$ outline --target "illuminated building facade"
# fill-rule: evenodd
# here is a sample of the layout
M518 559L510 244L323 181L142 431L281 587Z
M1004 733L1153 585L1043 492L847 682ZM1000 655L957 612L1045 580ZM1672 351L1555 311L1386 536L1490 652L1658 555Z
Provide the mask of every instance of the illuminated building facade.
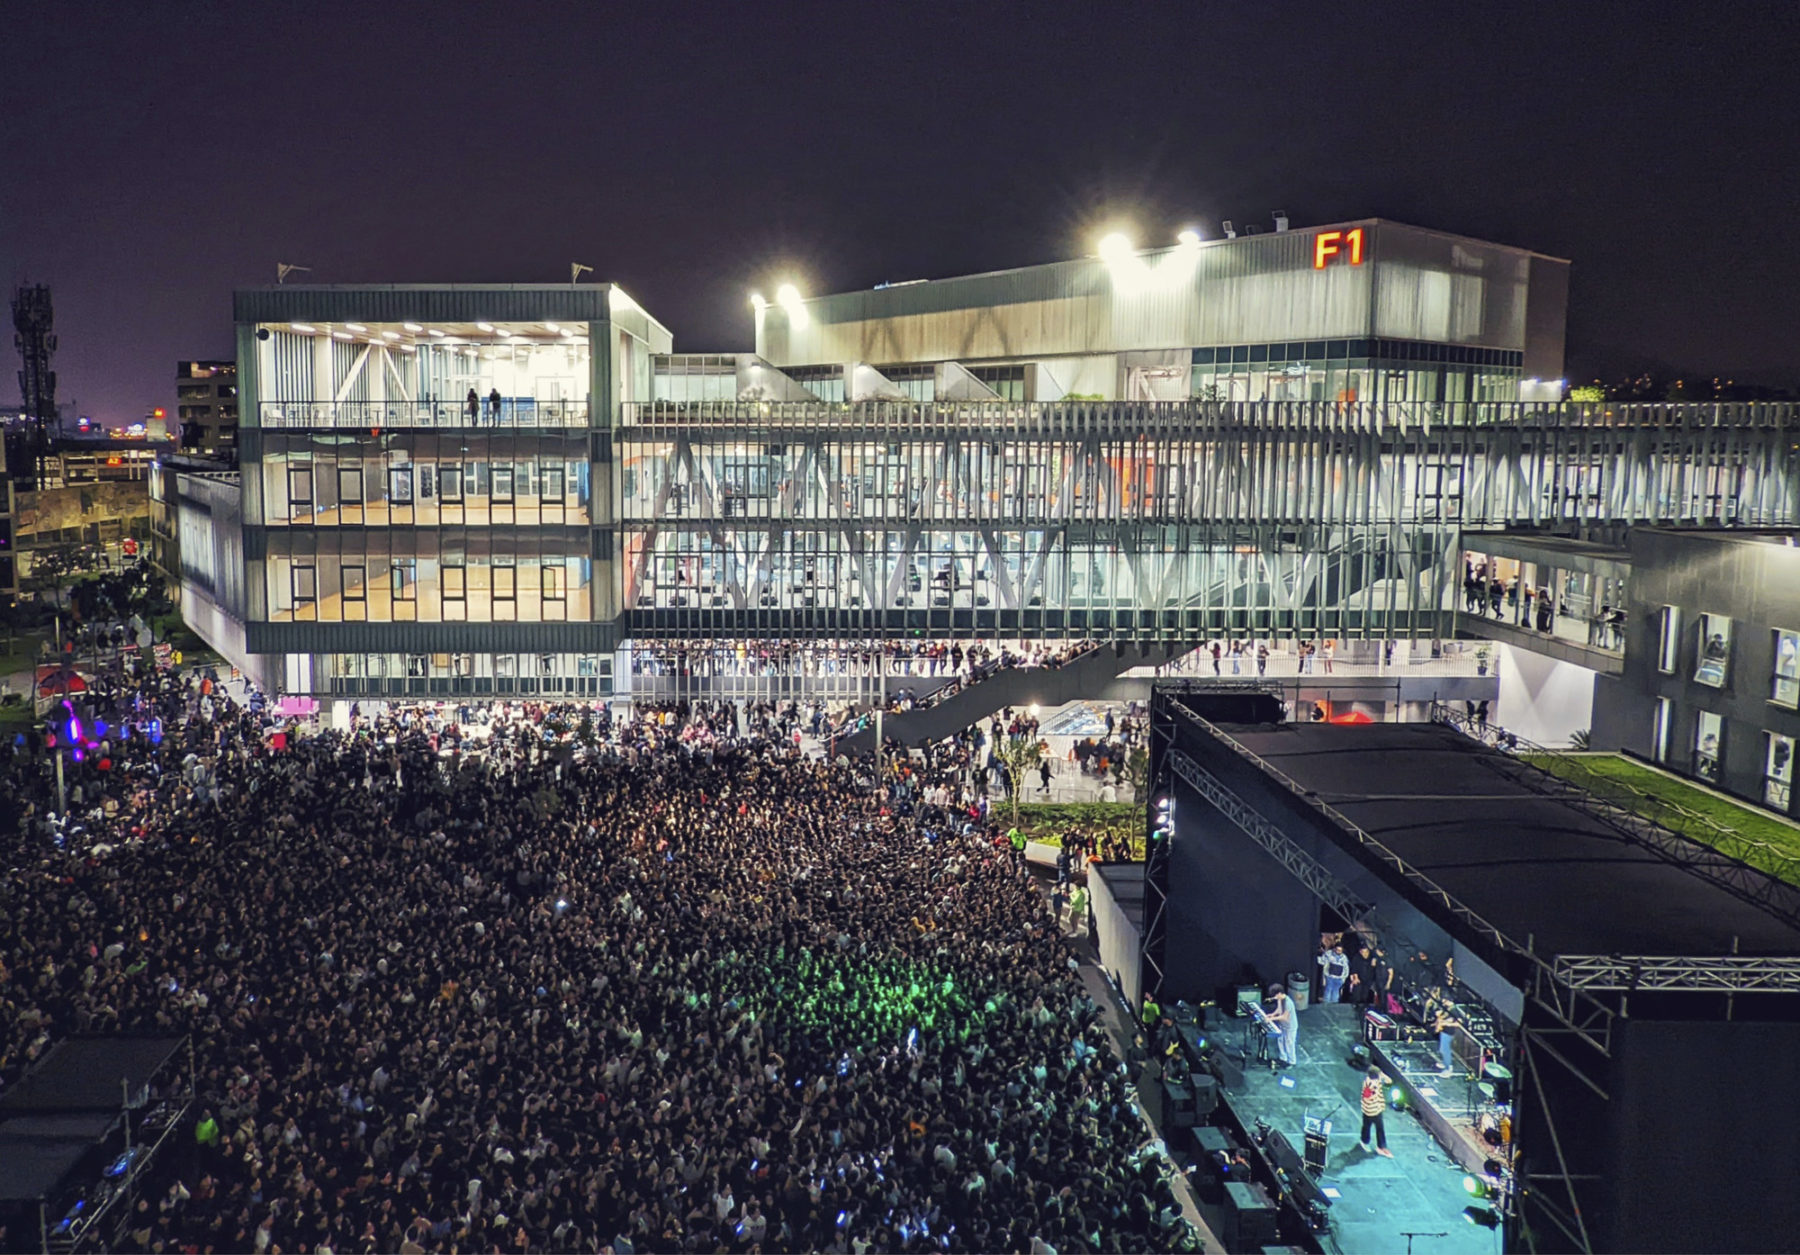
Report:
M237 453L238 425L237 364L232 361L189 361L178 362L176 376L176 410L178 443L181 451L208 458L235 461Z
M897 637L1196 641L1220 634L1384 639L1450 636L1462 580L1459 529L1527 526L1606 536L1632 523L1791 526L1799 515L1793 414L1712 406L1607 409L1531 401L1524 379L1561 374L1563 264L1522 252L1376 222L1312 232L1285 232L811 300L785 289L756 310L757 354L673 355L669 331L612 286L286 287L237 293L242 546L202 525L190 545L187 495L181 497L182 579L240 588L243 661L282 690L326 697L604 695L624 690L636 643L786 641L822 649ZM230 518L211 479L194 485L196 512Z

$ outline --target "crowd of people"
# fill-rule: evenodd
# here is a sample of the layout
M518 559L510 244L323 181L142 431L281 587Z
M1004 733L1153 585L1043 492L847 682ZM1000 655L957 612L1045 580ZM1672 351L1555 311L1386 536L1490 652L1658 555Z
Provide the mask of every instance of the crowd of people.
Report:
M927 763L928 780L806 757L791 734L801 710L668 706L617 722L585 709L518 706L468 728L465 710L358 712L352 730L299 733L193 675L158 669L96 685L87 713L90 746L60 807L40 743L12 745L6 879L0 891L0 1083L10 1084L55 1041L79 1032L186 1031L196 1044L197 1125L129 1219L127 1248L154 1251L831 1251L1171 1250L1194 1243L1078 968L1078 955L1022 863L980 811L940 791L953 766Z

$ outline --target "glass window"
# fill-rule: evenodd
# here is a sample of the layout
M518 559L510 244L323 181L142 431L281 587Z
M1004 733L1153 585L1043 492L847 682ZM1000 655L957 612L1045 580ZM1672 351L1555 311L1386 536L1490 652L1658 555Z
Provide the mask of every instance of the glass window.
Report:
M410 504L413 499L413 471L411 466L390 468L390 499L395 504Z
M313 468L310 463L288 467L288 493L292 519L297 522L311 522L313 513Z
M497 621L514 621L517 617L517 602L516 567L514 559L496 557L493 562L492 581L493 618Z
M442 564L440 572L444 619L448 621L461 621L467 618L466 600L467 592L466 566L461 561L453 562L447 559Z
M1666 674L1674 674L1678 665L1679 639L1679 608L1667 605L1661 608L1659 623L1659 670Z
M1698 632L1698 662L1695 675L1696 682L1722 688L1726 681L1730 650L1731 620L1724 616L1704 614L1699 617Z
M291 567L291 588L295 619L311 620L316 618L317 604L317 574L315 565L296 563Z
M394 558L390 567L392 596L395 601L416 601L417 583L417 560L410 558Z
M514 474L511 465L496 464L493 468L491 497L495 503L511 503L514 495Z
M367 606L366 569L365 565L345 563L341 568L343 616L346 621L367 619Z
M1653 725L1652 756L1656 762L1663 763L1668 761L1671 728L1673 719L1673 703L1669 698L1663 697L1656 700Z
M1722 748L1723 720L1721 716L1708 712L1700 712L1696 719L1694 749L1694 773L1701 778L1716 783L1719 779Z
M1764 800L1767 805L1783 812L1789 811L1793 766L1794 738L1769 732L1767 739Z
M1771 700L1779 704L1790 707L1800 706L1800 632L1776 630L1774 634L1774 671Z
M449 464L442 467L439 474L439 491L440 499L448 504L462 501L462 468L457 464Z

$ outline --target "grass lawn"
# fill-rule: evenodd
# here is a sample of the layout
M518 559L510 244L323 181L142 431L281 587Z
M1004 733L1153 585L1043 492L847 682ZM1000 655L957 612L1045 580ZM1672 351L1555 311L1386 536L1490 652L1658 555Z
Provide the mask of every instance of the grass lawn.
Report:
M20 633L16 633L9 647L0 636L0 675L8 675L34 666L39 659L43 641L48 638L48 633Z
M1029 841L1060 847L1065 833L1078 830L1095 833L1124 831L1130 833L1134 857L1143 857L1143 812L1131 803L1027 803L1020 806L1020 828ZM996 806L994 813L1007 828L1011 825L1011 804L1001 803Z
M1681 834L1711 846L1792 883L1800 884L1800 828L1749 806L1741 805L1677 780L1618 754L1555 755L1527 755L1526 760L1589 791Z

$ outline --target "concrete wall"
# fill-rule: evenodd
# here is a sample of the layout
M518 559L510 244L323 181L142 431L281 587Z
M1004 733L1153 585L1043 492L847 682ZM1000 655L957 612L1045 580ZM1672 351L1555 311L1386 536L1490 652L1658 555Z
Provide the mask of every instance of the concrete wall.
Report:
M1568 745L1572 733L1593 727L1597 673L1591 669L1505 644L1494 645L1498 671L1498 697L1490 714L1491 721L1534 743L1555 747Z
M1623 672L1617 681L1603 684L1595 721L1595 748L1626 749L1653 758L1652 730L1657 700L1665 698L1672 704L1666 768L1692 776L1696 725L1702 711L1722 717L1720 778L1711 784L1748 801L1762 805L1768 733L1800 738L1800 711L1771 702L1776 630L1800 631L1800 547L1746 533L1637 529L1629 537L1633 559ZM1724 685L1719 687L1696 682L1699 618L1707 613L1731 619L1731 639ZM1666 605L1678 609L1677 647L1672 672L1664 673L1659 667L1661 611Z
M107 539L143 527L146 541L150 501L146 480L92 483L32 492L21 492L16 495L15 529L19 544L24 545L78 528L84 540L101 539L91 530L97 525L105 525Z

